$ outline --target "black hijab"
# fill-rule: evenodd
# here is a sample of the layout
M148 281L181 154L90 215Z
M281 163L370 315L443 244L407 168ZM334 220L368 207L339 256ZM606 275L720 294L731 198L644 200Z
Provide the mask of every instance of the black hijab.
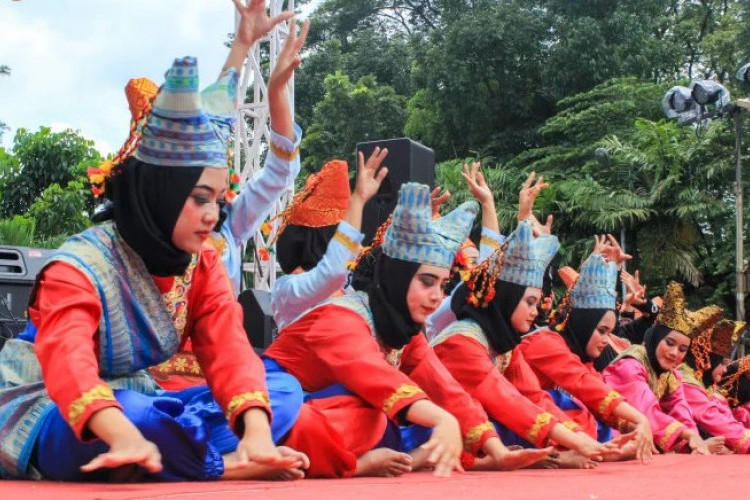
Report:
M360 260L352 275L352 287L367 293L378 337L388 346L395 349L400 349L421 331L423 325L412 320L407 303L406 296L412 279L419 268L421 264L390 258L382 252L382 248L378 247Z
M113 216L117 230L130 247L141 257L150 273L157 276L174 276L184 274L191 259L191 254L178 249L172 242L172 234L185 202L201 176L204 167L166 167L147 164L131 157L120 166L117 173L109 180L105 191L113 203Z
M515 332L511 325L511 318L516 308L521 301L527 287L498 279L495 285L495 296L486 307L475 307L467 302L469 291L465 283L460 285L456 290L451 301L451 308L458 319L472 319L479 324L495 352L499 354L503 354L511 350L520 343L520 336L526 332Z
M671 328L657 323L652 327L647 330L644 336L644 345L651 365L658 375L660 375L667 371L662 368L657 359L656 354L656 349L659 344L672 330Z
M337 225L324 226L315 228L292 224L286 226L276 242L277 259L284 273L289 274L299 267L306 271L313 269L324 256L329 243L336 231Z
M589 362L593 361L586 352L587 345L594 332L596 327L603 317L610 309L580 309L572 308L568 317L565 329L561 334L571 351L580 357L582 362Z

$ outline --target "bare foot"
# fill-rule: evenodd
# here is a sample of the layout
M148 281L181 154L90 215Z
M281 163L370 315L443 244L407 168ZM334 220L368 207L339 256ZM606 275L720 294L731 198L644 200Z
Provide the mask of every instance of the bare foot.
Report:
M425 449L419 446L411 450L408 454L412 460L411 465L412 471L423 470L432 468L432 464L429 463L428 460L431 450Z
M358 458L356 469L355 476L376 476L391 477L400 476L412 470L412 457L405 453L398 452L388 448L377 448L370 451Z
M597 467L597 462L589 459L574 450L567 450L560 452L558 459L559 468L574 469L591 469Z
M251 461L244 463L240 463L235 452L223 455L224 463L224 473L220 479L231 480L266 479L275 480L294 480L301 479L305 477L304 471L299 468L285 468L266 465ZM292 449L282 446L277 449L282 456L288 456L295 452Z
M495 459L495 470L513 470L526 468L538 462L548 459L553 451L552 447L540 449L528 448L530 449L522 449L508 450L504 453Z

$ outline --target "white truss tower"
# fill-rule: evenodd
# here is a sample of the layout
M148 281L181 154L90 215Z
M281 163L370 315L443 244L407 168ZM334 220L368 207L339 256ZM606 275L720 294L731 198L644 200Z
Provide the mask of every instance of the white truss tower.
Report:
M288 34L289 22L279 25L251 49L239 80L238 99L243 100L248 94L248 89L252 89L248 102L243 102L238 105L239 117L234 133L234 166L241 178L240 184L244 185L249 179L263 167L262 160L267 151L270 134L270 119L267 98L267 78L274 66ZM270 290L276 279L277 264L275 258L275 252L271 252L269 260L263 261L258 254L258 249L267 248L267 241L273 237L273 231L267 238L258 230L253 238L255 251L252 263L243 264L243 270L251 270L254 276L253 289ZM295 0L269 0L269 15L273 17L285 10L295 10ZM293 182L277 203L271 213L272 218L286 207L293 195ZM261 46L268 46L270 57L270 68L266 71L261 66ZM294 78L288 86L289 100L294 114Z

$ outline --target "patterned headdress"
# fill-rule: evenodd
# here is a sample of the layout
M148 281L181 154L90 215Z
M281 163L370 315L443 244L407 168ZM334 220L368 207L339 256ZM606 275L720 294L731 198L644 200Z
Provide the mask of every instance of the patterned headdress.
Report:
M745 356L730 364L727 371L732 373L723 377L720 383L720 390L725 395L730 406L735 406L739 404L738 395L740 388L740 378L748 376L750 372L750 356Z
M572 307L578 309L614 309L616 300L617 265L611 261L607 261L600 253L593 253L582 265L581 272L571 291L571 297Z
M691 338L695 338L703 332L711 328L718 322L724 310L717 306L707 306L695 311L690 311L685 308L685 299L681 283L669 282L664 299L664 303L657 317L656 322L657 323L679 332Z
M537 237L533 237L532 223L530 218L521 222L516 229L506 240L507 246L504 259L504 266L500 272L499 279L527 287L542 288L545 270L560 247L557 237L552 235L541 235Z
M131 80L126 89L131 111L143 108L143 113L133 119L130 136L121 150L112 160L89 172L96 193L101 194L104 180L118 164L131 155L141 161L154 165L171 167L194 166L217 168L227 168L229 160L229 140L235 115L237 72L233 69L226 70L218 81L199 93L198 63L192 56L176 60L166 74L166 80L151 104L143 104L152 100L153 84L146 79Z
M711 362L710 353L723 358L729 358L735 345L736 345L742 332L746 326L745 322L738 322L722 319L711 329L703 331L695 338L691 344L691 351L695 360L696 373L699 379L705 371L711 369Z
M428 185L413 183L406 183L401 186L398 203L394 211L392 223L386 231L383 250L389 257L416 263L432 265L449 269L452 265L456 254L468 236L474 219L479 211L478 204L473 201L465 202L440 219L432 220L430 192Z
M293 200L281 216L283 226L290 224L316 228L338 224L343 219L349 204L351 196L349 184L348 165L344 160L332 160L325 164L319 172L311 174L307 177L304 189L295 196Z

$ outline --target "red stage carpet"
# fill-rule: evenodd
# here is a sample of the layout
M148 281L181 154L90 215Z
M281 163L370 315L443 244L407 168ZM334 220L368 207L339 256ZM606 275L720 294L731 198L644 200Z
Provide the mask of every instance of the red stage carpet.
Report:
M342 480L305 480L289 483L257 482L168 483L148 484L80 484L21 481L0 481L0 499L37 499L65 500L86 498L124 500L171 498L179 500L196 499L212 500L228 498L242 498L300 500L319 498L373 499L378 500L437 498L466 499L571 499L594 500L625 499L710 499L728 495L743 498L750 468L750 456L697 456L672 454L657 457L649 467L634 462L603 464L593 470L528 470L511 472L469 473L448 478L435 478L428 472L415 473L401 478L369 478Z

